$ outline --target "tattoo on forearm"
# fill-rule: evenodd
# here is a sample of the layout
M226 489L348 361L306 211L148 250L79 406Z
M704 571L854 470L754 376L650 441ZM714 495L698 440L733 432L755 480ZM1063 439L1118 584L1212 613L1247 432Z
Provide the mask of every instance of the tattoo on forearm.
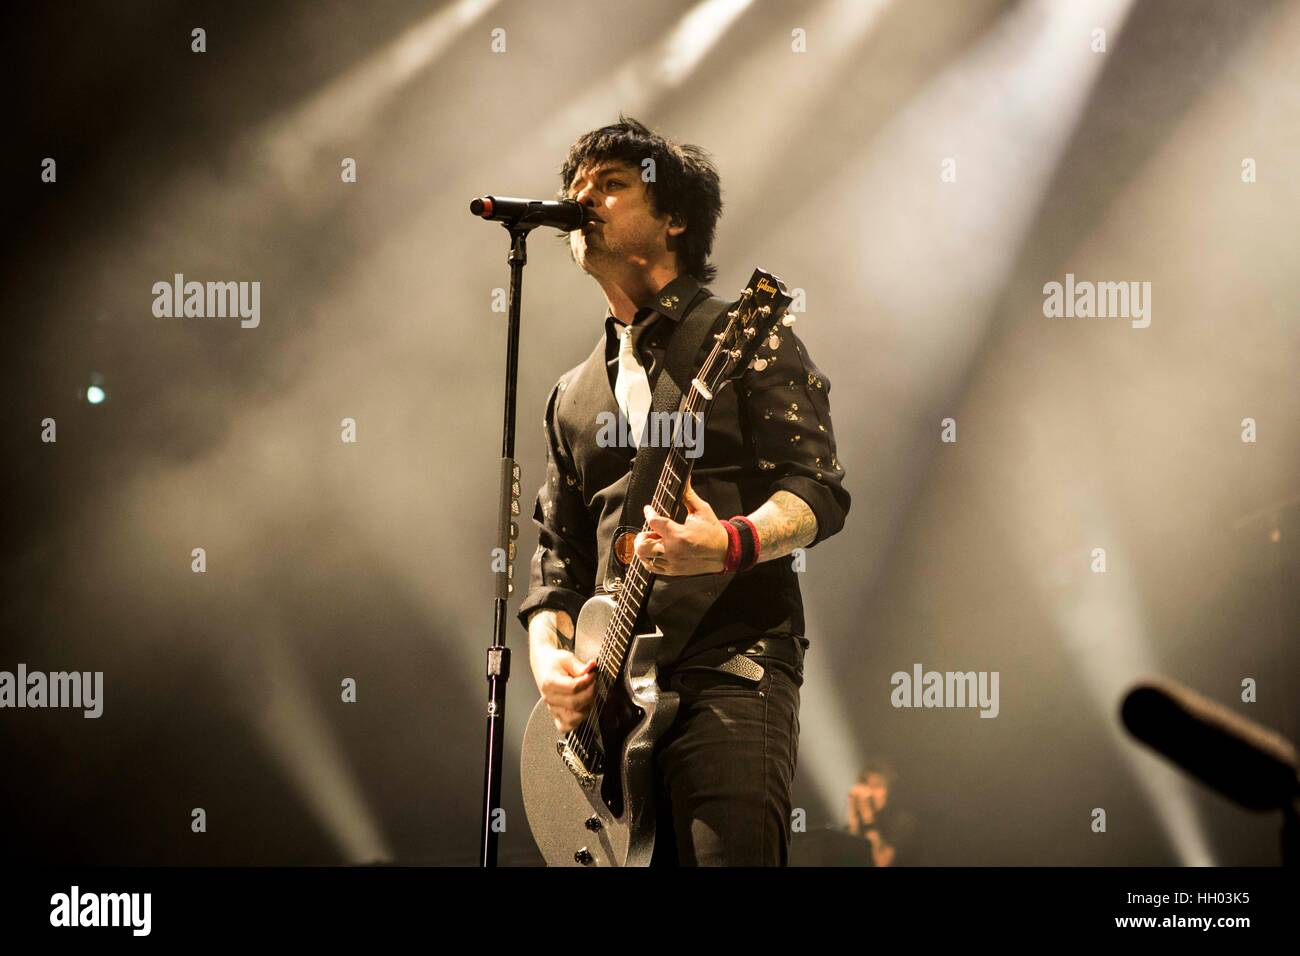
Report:
M535 611L529 618L529 631L530 641L535 637L539 637L558 649L572 650L573 644L572 623L566 614L563 625L556 611L542 608ZM535 633L533 624L537 619L541 619L540 631Z
M796 549L810 544L817 535L817 518L805 501L792 493L782 490L777 492L750 516L758 532L760 544L760 560L764 561L788 555Z

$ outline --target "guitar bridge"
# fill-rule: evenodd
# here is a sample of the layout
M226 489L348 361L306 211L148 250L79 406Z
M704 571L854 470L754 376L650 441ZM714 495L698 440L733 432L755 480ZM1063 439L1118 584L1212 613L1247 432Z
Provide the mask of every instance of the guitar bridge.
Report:
M562 739L557 742L557 752L567 768L573 773L582 788L589 790L594 788L598 782L595 774L590 771L581 757L566 740Z

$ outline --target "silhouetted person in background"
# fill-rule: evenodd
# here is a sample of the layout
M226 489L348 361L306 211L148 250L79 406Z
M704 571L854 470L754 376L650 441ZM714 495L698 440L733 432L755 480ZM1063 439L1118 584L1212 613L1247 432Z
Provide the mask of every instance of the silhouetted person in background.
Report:
M848 795L848 832L870 842L875 866L881 867L907 865L916 865L918 856L917 821L911 813L899 807L893 793L897 777L892 765L886 759L868 761Z

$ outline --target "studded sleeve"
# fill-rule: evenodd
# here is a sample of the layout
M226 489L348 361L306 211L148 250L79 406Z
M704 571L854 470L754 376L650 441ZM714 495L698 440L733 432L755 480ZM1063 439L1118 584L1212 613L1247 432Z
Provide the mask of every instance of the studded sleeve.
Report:
M517 614L518 621L527 629L528 614L539 608L566 610L575 623L583 603L593 594L596 562L596 527L585 503L575 470L565 448L556 419L556 407L566 382L562 378L550 393L543 422L547 452L546 475L535 502L533 520L537 526L539 542L530 564L529 590Z
M843 485L844 471L837 456L829 403L830 381L817 367L791 327L777 326L777 332L760 346L752 367L742 377L751 445L760 471L770 477L769 497L780 490L787 490L807 503L817 519L817 533L810 547L842 530L852 499Z

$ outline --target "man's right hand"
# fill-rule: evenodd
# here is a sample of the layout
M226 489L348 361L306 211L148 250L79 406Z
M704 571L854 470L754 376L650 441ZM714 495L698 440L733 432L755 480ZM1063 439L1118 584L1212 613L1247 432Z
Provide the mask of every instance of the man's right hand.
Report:
M875 823L875 816L874 807L869 797L866 786L862 784L855 784L851 789L848 795L848 814L850 831L861 836L862 829Z
M578 727L591 709L594 698L595 662L583 662L573 653L559 646L561 636L571 641L573 627L571 618L566 612L543 609L536 612L529 620L530 648L530 664L536 684L552 715L558 732L566 733Z

